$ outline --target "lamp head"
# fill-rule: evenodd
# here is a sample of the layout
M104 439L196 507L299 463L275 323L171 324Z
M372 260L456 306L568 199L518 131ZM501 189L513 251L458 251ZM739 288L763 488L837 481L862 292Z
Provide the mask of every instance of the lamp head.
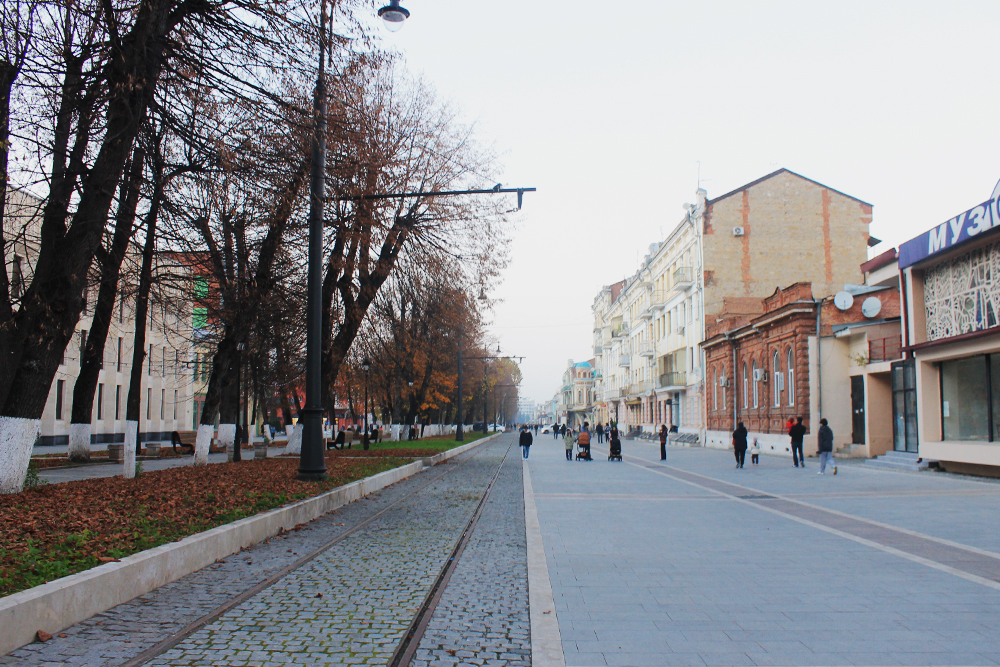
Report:
M371 363L369 359L365 358L361 364L362 368L366 373L370 371Z
M378 10L378 15L383 21L387 29L391 32L397 32L402 28L405 21L410 15L410 12L399 4L399 0L389 0L389 5L383 7Z

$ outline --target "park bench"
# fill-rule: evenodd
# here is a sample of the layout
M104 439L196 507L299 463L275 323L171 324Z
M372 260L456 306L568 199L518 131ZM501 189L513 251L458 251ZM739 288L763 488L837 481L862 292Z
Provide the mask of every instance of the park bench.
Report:
M190 449L188 453L193 455L195 450L195 445L197 437L197 431L173 431L171 434L171 443L175 454L179 445L181 448L186 447Z

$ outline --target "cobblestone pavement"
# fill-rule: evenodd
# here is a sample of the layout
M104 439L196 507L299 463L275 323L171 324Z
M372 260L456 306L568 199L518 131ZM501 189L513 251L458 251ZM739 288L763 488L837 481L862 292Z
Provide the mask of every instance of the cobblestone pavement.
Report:
M995 528L1000 486L946 475L897 473L854 464L840 465L838 475L817 476L817 465L795 470L786 457L762 456L760 465L735 470L731 451L671 448L666 466L659 464L658 443L624 442L625 463L607 462L599 448L593 463L566 462L560 445L542 440L533 450L529 464L567 666L612 665L1000 665L1000 575L1000 532Z
M362 664L367 659L384 665L453 546L510 443L505 436L329 514L282 537L275 538L62 631L67 636L25 646L0 659L0 665L103 666L119 665L281 570L300 557L401 499L400 503L311 562L218 619L149 664L170 665ZM448 468L454 470L415 494L403 498Z
M519 451L515 451L507 460L431 620L412 662L412 667L426 667L430 665L473 665L531 667L531 651L522 467ZM503 437L515 438L516 433Z

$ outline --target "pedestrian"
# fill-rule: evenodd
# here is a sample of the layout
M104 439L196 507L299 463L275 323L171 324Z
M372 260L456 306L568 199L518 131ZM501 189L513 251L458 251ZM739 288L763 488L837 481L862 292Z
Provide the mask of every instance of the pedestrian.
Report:
M789 417L785 425L785 430L786 434L790 434L791 428L795 425L795 421L793 417Z
M667 457L666 446L668 435L668 431L665 425L661 424L661 428L658 433L659 437L660 445L660 451L661 461L665 461Z
M572 461L573 450L574 444L574 435L570 429L563 437L565 447L566 461Z
M529 459L529 450L533 440L531 432L526 426L522 426L519 439L519 443L522 449L523 459Z
M759 456L761 449L757 438L754 438L752 446L750 450L752 465L757 465L759 462Z
M748 432L743 423L739 422L736 429L733 433L733 443L736 462L736 468L742 468L745 460L745 456L747 448L747 444Z
M567 432L567 425L563 423L560 427L560 434L564 436Z
M802 424L803 418L798 416L796 423L789 430L789 434L791 441L791 446L793 457L793 461L794 467L800 467L805 468L805 464L803 450L803 439L806 432L806 427Z
M342 427L338 432L336 438L334 445L334 449L339 449L341 450L345 448L346 438L346 434Z
M598 442L599 444L603 442L604 434L604 428L602 424L598 422L595 428L595 432L597 436Z
M611 441L620 439L620 434L618 430L617 425L613 422L609 426L608 432L609 442Z
M832 429L829 428L827 420L824 418L820 420L820 428L818 432L818 448L820 463L819 475L825 474L825 469L828 463L832 465L834 475L838 474L835 460L833 456L833 441L834 435Z
M558 423L554 423L552 427L552 431L554 439L558 439L560 435L560 430L559 425Z

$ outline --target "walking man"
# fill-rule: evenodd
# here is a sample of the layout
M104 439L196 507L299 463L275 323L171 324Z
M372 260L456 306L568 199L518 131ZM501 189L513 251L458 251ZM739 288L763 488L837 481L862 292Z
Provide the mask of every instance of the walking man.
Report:
M805 465L803 451L803 439L807 429L802 425L803 417L797 417L797 422L789 430L794 467L799 467L800 463L803 469Z
M599 421L595 428L596 436L597 434L598 443L602 443L604 436L604 427Z
M529 451L533 440L531 432L526 425L522 426L519 438L519 443L522 449L523 455L523 459L529 459Z
M733 433L733 443L736 462L736 468L743 468L747 446L748 432L743 423L739 422L736 429Z
M825 475L825 468L829 462L832 466L834 475L837 475L837 467L833 455L833 439L834 435L828 424L827 420L824 418L820 420L820 428L818 432L818 448L820 464L820 469L818 474Z

